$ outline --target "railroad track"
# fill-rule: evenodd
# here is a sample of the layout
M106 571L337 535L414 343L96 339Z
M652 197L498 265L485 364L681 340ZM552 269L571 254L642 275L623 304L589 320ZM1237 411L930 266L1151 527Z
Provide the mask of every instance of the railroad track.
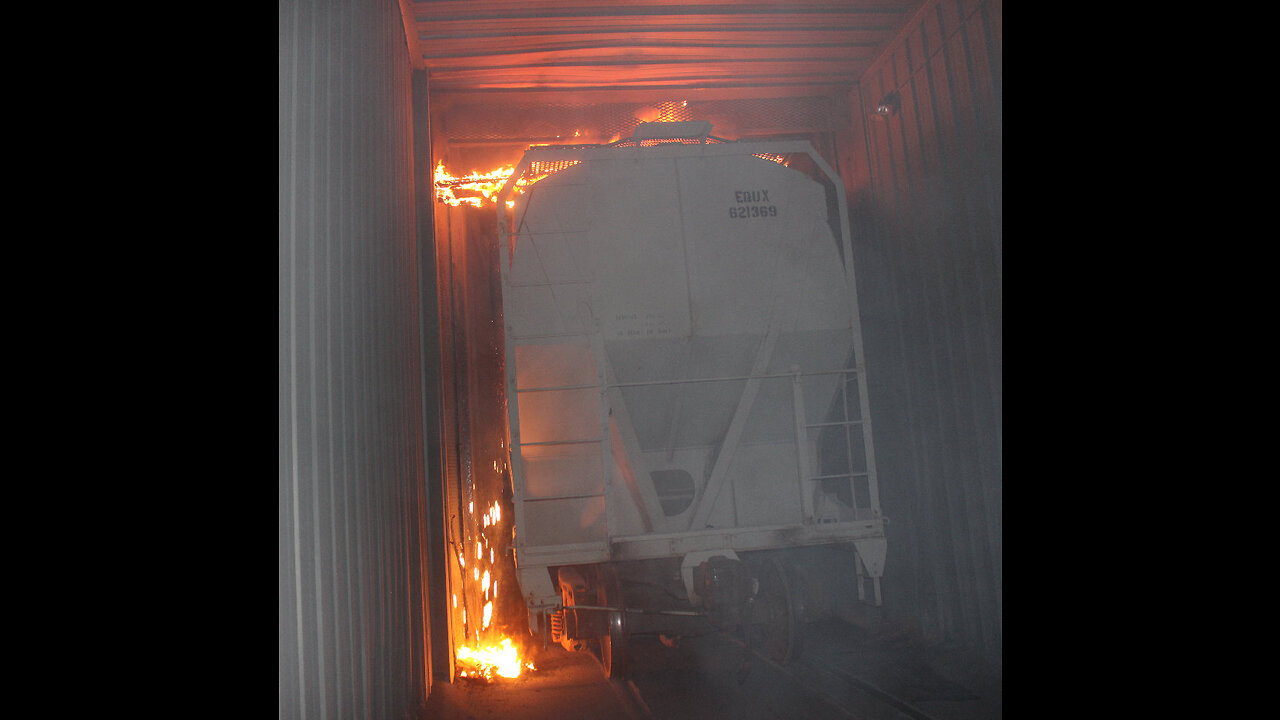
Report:
M665 657L656 651L636 665L633 677L620 685L645 717L661 720L714 720L731 717L735 720L834 719L878 720L966 720L1000 717L998 709L967 702L931 703L944 711L923 709L913 702L840 665L838 653L848 651L835 648L835 652L815 652L785 667L745 647L740 640L726 633L696 640L696 646L674 653L665 647ZM902 677L892 684L897 687L911 687L913 678ZM954 701L979 700L975 696L958 693ZM911 672L911 667L902 667L901 672Z

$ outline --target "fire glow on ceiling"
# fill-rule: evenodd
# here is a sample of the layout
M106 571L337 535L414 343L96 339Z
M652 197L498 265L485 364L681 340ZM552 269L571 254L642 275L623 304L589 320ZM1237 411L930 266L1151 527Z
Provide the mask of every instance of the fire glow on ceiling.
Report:
M795 97L775 99L709 100L674 100L648 104L610 103L587 105L541 104L507 105L499 112L484 104L464 104L450 109L445 124L449 140L483 146L509 145L525 148L567 143L594 146L635 147L632 133L643 123L704 120L711 123L717 134L734 138L785 133L809 133L830 131L833 122L827 97ZM452 206L483 207L490 204L515 168L511 165L454 175L441 160L435 168L434 191L436 201ZM517 182L516 193L523 193L528 186L575 163L565 162L553 167L533 167ZM641 146L678 142L700 142L693 139L641 139ZM488 166L488 162L466 162L471 168ZM707 137L705 142L727 142L720 137ZM765 157L786 165L786 159Z

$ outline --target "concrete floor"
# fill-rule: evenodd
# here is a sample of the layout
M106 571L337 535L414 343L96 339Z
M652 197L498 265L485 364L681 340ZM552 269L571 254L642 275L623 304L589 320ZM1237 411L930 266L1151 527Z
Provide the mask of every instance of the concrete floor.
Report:
M568 718L599 719L613 718L635 720L648 717L626 684L607 680L593 657L586 653L570 653L556 645L545 651L538 650L533 657L537 671L524 671L518 679L499 678L491 682L461 679L451 684L440 682L434 686L428 702L428 718L455 720L564 720Z
M805 655L785 668L746 651L732 636L716 635L687 640L675 648L664 647L652 638L633 638L633 669L625 681L607 681L593 656L586 652L570 653L555 645L533 655L537 670L513 680L440 682L433 688L428 717L452 720L563 720L567 719L752 720L822 720L826 718L858 718L865 720L996 720L1001 717L1002 691L999 674L982 668L956 652L923 648L897 637L873 637L860 628L832 620L806 627Z

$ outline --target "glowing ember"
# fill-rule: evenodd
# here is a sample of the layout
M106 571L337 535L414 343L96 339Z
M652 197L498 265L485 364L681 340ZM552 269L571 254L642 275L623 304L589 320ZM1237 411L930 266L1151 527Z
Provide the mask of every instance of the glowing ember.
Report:
M464 646L457 649L457 661L462 668L458 674L462 677L479 677L491 679L497 676L512 678L518 677L524 669L535 670L532 662L522 662L517 649L513 646L510 638L504 638L499 645L476 648Z

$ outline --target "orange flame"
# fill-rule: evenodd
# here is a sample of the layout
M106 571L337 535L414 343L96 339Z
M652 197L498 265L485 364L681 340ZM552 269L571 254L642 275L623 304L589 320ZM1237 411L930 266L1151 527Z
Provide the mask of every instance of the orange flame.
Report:
M504 513L500 501L494 500L490 506L473 500L466 505L478 532L457 548L458 576L462 584L452 597L453 606L461 613L461 637L455 636L455 668L458 677L475 679L490 682L498 678L517 678L525 671L537 670L532 661L521 656L521 648L513 637L507 635L511 628L501 616L498 589L498 580L503 568L495 563L496 557L493 534L503 532L496 528ZM476 515L477 506L482 515ZM474 559L469 557L474 552Z
M467 646L458 648L457 659L464 668L458 673L462 677L478 677L492 680L495 676L510 678L518 678L524 669L535 670L533 663L521 660L518 649L514 647L510 638L503 638L500 644L474 648Z
M487 172L475 172L461 177L452 175L445 168L442 160L435 169L434 180L437 200L451 206L462 206L481 207L496 201L496 196L516 169L510 165ZM577 161L566 161L553 168L542 170L535 168L517 180L514 191L518 194L524 193L527 187L554 172L577 163ZM506 202L509 207L515 204L510 200Z
M503 186L514 171L514 167L508 166L485 173L473 173L460 177L454 176L445 170L443 161L439 161L435 171L434 183L438 200L452 206L466 205L480 207L492 200L494 196Z

